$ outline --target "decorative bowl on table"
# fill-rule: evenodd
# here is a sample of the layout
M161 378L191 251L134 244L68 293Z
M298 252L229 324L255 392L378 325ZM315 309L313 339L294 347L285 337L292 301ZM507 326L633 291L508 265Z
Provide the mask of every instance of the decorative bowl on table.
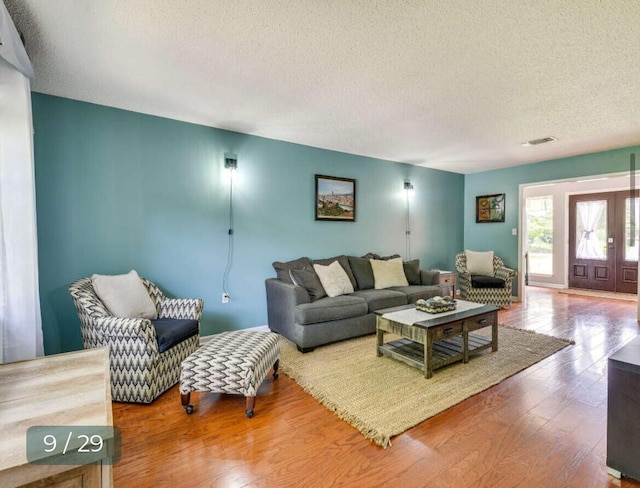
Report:
M424 312L431 313L438 313L455 310L457 305L455 300L451 297L444 297L436 296L426 300L420 299L416 301L416 309Z

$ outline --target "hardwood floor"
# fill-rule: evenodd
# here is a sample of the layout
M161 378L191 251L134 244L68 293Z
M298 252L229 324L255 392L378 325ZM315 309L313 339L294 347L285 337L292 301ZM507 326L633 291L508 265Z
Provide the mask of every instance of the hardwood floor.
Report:
M405 487L640 487L640 483L630 479L616 480L606 474L606 372L608 355L640 333L635 302L561 294L552 290L527 287L527 307L517 304L499 313L500 323L575 340L576 344L392 439L392 447L380 449L313 399L283 373L275 382L270 376L261 384L254 419L244 417L244 398L237 396L193 393L192 398L197 410L188 416L181 407L177 385L150 405L113 403L114 422L122 431L122 459L114 468L115 487L341 487L401 486Z

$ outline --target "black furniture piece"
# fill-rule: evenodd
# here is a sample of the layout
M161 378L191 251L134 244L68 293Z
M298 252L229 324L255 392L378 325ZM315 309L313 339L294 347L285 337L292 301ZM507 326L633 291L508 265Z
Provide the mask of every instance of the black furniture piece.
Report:
M640 418L638 414L640 410L640 337L637 337L608 357L608 398L607 421L607 456L606 463L609 474L617 478L623 475L640 480Z

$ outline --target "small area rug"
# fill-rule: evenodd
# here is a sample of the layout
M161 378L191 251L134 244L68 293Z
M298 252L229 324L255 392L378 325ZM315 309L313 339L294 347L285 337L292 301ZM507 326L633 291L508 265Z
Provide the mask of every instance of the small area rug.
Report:
M281 338L280 368L309 394L376 444L385 448L391 445L391 438L458 403L492 386L551 355L573 342L507 326L499 326L499 349L495 352L485 352L472 357L467 364L457 363L435 371L432 379L425 379L422 371L390 358L376 356L376 337L372 335L319 347L307 354L300 353L292 342ZM479 332L490 334L490 327ZM385 334L385 343L391 338Z

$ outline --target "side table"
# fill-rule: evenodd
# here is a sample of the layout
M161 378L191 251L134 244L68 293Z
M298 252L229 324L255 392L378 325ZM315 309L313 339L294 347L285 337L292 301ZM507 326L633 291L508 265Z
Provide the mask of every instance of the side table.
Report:
M113 429L109 358L108 348L95 348L81 351L58 354L0 365L0 430L2 437L0 444L0 484L3 488L68 486L109 488L113 486L112 473L112 464L117 453L110 450L107 446L116 441L112 432L103 435L103 429ZM27 435L29 427L50 426L51 433L46 435L52 443L38 442ZM68 436L60 432L68 430Z
M452 292L452 296L455 300L456 296L455 290L458 274L457 272L441 270L436 270L439 271L439 275L438 284L450 285Z

